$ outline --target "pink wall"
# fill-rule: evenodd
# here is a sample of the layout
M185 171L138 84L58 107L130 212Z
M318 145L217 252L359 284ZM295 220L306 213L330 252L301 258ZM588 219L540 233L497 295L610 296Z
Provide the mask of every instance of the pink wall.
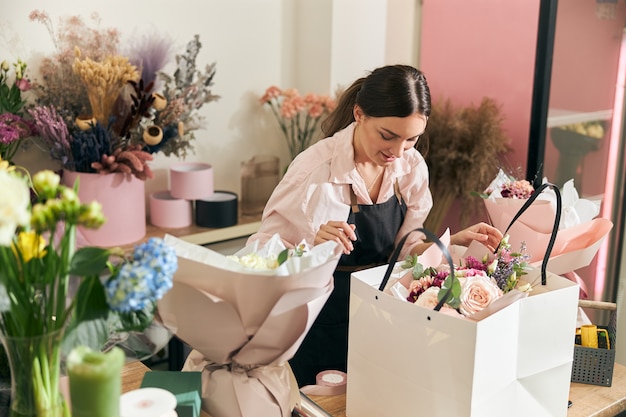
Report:
M511 139L512 152L507 156L509 168L519 168L525 173L528 142L539 4L539 0L475 0L470 2L466 0L424 0L423 6L420 62L429 82L433 101L450 98L455 104L479 104L483 97L491 97L501 104L505 117L504 128ZM452 208L444 224L451 227L453 232L460 228L458 212L454 213L458 206ZM499 165L499 161L490 162Z

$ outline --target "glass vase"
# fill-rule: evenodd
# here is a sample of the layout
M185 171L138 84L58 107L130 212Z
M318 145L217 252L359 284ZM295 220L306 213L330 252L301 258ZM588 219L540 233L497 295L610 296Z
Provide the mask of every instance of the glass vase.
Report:
M64 331L60 329L43 335L27 337L15 337L3 335L2 340L9 361L11 376L11 396L10 417L56 417L69 416L69 412L59 388L61 349Z

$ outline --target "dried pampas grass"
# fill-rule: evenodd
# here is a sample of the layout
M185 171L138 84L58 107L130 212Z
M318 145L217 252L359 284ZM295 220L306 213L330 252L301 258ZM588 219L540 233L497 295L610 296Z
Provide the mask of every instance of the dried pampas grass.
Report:
M418 148L425 156L430 171L430 186L433 196L434 204L430 214L425 223L425 227L437 232L453 201L459 197L464 208L460 217L463 226L482 204L479 198L472 196L471 192L482 192L495 176L499 167L500 156L510 149L508 144L509 140L502 127L504 117L499 106L492 98L484 97L478 106L472 105L465 107L456 106L448 99L433 104L426 131L427 140L418 142Z

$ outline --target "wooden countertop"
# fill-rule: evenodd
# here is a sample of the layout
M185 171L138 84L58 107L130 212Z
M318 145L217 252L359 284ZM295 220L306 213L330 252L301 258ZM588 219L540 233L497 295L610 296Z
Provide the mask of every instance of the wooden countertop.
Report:
M571 383L570 398L573 404L568 411L567 417L613 417L626 410L626 367L616 362L611 387L607 387L575 383ZM122 372L122 392L139 388L144 374L150 369L138 361L126 363ZM339 396L308 396L334 417L346 417L345 405L347 400L344 394ZM200 417L210 417L204 410Z
M626 367L615 362L611 387L600 386L576 383L571 383L570 396L570 400L574 403L568 412L568 417L613 417L626 410Z
M146 241L152 237L157 237L162 238L166 233L193 244L204 245L248 236L255 233L259 228L261 224L261 214L249 216L239 214L238 223L232 226L221 228L207 228L198 226L195 224L186 227L178 228L160 228L151 224L148 222L146 226L146 233L140 240L123 245L119 245L126 251L132 250L136 245Z

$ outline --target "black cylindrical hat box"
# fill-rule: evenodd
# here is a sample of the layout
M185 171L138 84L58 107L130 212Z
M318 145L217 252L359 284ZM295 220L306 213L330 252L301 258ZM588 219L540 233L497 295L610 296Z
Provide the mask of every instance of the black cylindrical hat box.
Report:
M238 221L238 196L234 193L226 191L215 191L211 196L203 199L195 200L195 219L198 226L210 228L221 228L235 225Z

